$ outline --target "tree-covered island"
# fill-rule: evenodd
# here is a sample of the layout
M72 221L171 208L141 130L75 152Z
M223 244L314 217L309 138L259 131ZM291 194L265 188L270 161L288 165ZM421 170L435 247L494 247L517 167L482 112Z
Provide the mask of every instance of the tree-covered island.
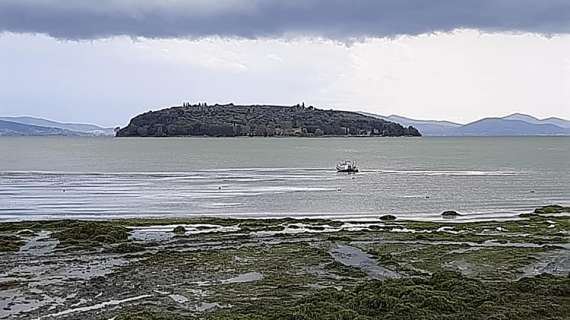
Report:
M399 124L367 116L354 112L318 109L311 106L305 108L304 104L292 106L250 105L217 104L213 105L202 104L192 105L185 103L180 106L145 113L137 116L130 121L129 125L117 132L118 137L138 136L143 137L196 136L228 137L243 136L297 136L301 137L326 136L421 136L420 132L413 127L404 127Z

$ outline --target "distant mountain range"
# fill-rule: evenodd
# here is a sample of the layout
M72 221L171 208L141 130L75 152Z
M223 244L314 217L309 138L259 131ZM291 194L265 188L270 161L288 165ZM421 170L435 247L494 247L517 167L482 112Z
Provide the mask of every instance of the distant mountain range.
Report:
M515 113L501 118L485 118L466 124L462 124L448 121L432 120L418 120L396 115L384 116L360 111L361 114L400 124L406 128L411 126L417 129L423 136L570 136L570 120L553 117L541 119L525 114ZM0 136L113 136L115 131L111 128L104 128L96 125L75 123L62 123L34 117L0 117Z
M79 133L63 129L48 127L29 125L8 121L0 120L0 136L66 136L76 136L80 135Z
M550 124L555 125L559 127L566 128L570 128L570 121L554 117L550 117L545 119L539 119L535 117L528 115L519 113L515 113L510 115L502 118L508 120L518 120L533 124Z
M560 136L570 136L570 121L554 117L543 119L539 119L529 115L517 113L499 118L485 118L466 124L461 124L447 121L427 120L417 120L395 115L384 116L361 112L363 114L398 123L404 126L412 126L416 128L425 136Z
M29 117L0 117L0 136L110 136L114 135L114 130L111 128L105 128L90 124L68 123L62 123L39 118Z

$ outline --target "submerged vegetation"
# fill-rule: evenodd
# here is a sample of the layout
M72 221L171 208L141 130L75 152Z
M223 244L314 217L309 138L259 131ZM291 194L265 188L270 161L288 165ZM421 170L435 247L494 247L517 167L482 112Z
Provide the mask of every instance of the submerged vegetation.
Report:
M73 245L86 246L100 244L110 244L122 242L128 240L128 230L124 227L115 225L110 222L94 222L78 221L68 225L62 230L54 233L54 237L58 239L62 245Z
M23 241L20 237L13 235L1 235L0 238L0 252L14 251L18 251L20 247L24 242Z
M517 220L460 223L456 220L442 223L406 221L382 218L369 221L347 223L321 219L226 219L218 218L134 219L103 221L53 221L0 223L1 267L5 271L0 280L0 306L11 319L24 319L37 315L60 319L164 320L169 319L251 320L264 319L286 320L383 319L570 319L570 217L564 207L548 206ZM55 307L51 301L60 301Z

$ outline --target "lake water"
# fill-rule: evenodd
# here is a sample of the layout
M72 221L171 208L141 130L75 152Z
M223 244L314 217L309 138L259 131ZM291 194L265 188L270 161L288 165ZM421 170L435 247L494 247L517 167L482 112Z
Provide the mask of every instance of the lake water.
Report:
M570 204L570 137L472 138L159 138L0 137L0 220L64 218L114 218L140 216L193 216L197 215L243 217L325 217L343 219L366 219L392 213L400 218L437 219L443 210L456 210L466 215L459 219L508 218L545 204ZM361 172L355 175L339 174L334 171L335 163L343 159L359 160Z

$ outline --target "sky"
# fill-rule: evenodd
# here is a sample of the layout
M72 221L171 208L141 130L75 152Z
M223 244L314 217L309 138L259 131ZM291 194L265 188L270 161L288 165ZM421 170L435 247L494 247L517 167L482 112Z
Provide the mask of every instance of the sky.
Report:
M98 0L0 0L0 116L32 115L60 121L94 123L106 126L123 126L138 113L190 102L293 105L301 102L318 107L371 112L384 115L396 114L421 119L442 119L465 123L489 116L502 116L516 112L527 113L541 118L555 116L570 119L570 0L465 0L352 0Z

